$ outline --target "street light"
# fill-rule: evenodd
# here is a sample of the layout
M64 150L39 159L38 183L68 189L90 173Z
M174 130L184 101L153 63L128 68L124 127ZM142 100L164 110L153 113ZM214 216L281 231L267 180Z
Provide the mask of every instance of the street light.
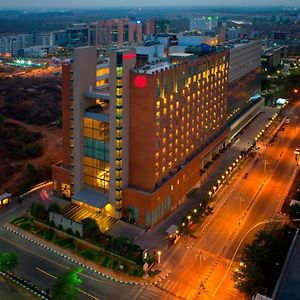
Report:
M160 264L161 260L161 256L162 252L160 250L157 252L158 258L158 264Z

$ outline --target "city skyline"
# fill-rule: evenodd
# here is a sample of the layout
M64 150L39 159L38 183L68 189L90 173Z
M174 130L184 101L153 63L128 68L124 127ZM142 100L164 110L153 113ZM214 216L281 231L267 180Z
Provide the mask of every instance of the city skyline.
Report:
M162 6L160 1L155 0L148 3L138 0L131 0L125 3L121 0L117 0L108 3L104 1L100 0L88 0L83 3L79 0L72 0L64 2L54 0L50 2L46 1L30 1L30 2L23 0L14 1L14 2L7 0L1 0L0 3L1 10L10 9L42 9L40 8L48 9L71 8L99 8L120 7L124 8L129 7L159 7L178 6L182 6L217 7L215 6L224 7L250 7L252 8L256 6L261 7L274 7L278 6L293 7L299 7L300 5L299 1L295 0L289 0L285 1L281 0L266 0L264 1L254 0L249 3L245 5L239 0L233 0L227 1L225 5L224 2L220 0L210 0L212 1L205 0L200 3L196 0L190 0L186 1L180 0L175 1L168 0L164 1Z

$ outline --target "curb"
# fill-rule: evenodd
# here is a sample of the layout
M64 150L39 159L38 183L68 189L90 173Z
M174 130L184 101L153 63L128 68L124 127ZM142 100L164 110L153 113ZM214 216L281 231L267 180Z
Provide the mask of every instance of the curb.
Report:
M24 282L25 281L17 276L11 276L4 272L1 272L0 270L0 275L7 278L15 283L21 287L29 291L35 295L42 299L48 300L49 299L46 295L46 292L42 290L36 286L32 284L30 285L35 288L35 290L26 285L22 283L22 281Z
M44 248L53 253L58 255L59 256L69 260L76 264L105 278L119 283L121 284L138 285L142 286L145 285L155 285L159 283L171 274L171 271L170 271L158 280L154 282L143 282L123 281L115 278L111 276L104 273L98 271L93 268L81 263L76 260L57 251L21 233L7 226L4 226L5 229L37 245Z

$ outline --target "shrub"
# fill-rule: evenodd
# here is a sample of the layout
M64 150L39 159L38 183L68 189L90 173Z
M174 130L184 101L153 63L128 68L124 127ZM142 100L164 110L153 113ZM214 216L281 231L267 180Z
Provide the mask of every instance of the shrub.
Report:
M37 203L33 202L30 208L30 212L32 216L38 219L43 221L48 219L48 212L44 205L40 203Z
M80 234L77 230L75 233L75 236L79 238L80 236Z
M18 224L26 220L25 219L24 217L16 217L18 218L14 218L11 222L13 224Z
M49 212L51 212L60 213L61 209L59 205L57 203L53 203L49 206L48 211Z
M44 231L43 229L39 229L37 232L37 234L43 236L45 232Z
M96 261L98 257L98 254L96 250L92 249L86 249L88 250L84 250L79 253L85 258L92 261Z
M55 223L52 219L49 224L51 227L55 227Z
M31 229L32 224L29 222L24 222L20 224L20 228L25 230L30 231Z
M45 239L51 241L49 240L53 240L55 236L55 231L52 229L48 229L50 230L46 231L45 235Z
M68 228L66 231L66 233L70 235L74 235L74 234L71 228Z
M112 268L115 269L117 269L119 266L119 262L116 260L114 260L112 264Z
M63 230L62 224L59 224L58 228L59 230Z
M102 262L102 264L104 267L108 267L110 265L110 261L109 257L105 256Z

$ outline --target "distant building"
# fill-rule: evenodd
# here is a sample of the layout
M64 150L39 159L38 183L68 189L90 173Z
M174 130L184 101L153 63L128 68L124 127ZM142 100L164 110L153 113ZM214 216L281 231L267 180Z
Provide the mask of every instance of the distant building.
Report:
M170 21L168 20L160 20L156 19L155 22L155 33L169 33L170 29L169 31Z
M67 46L70 47L75 47L88 46L89 44L89 28L88 24L82 23L80 24L74 24L70 26L68 26L66 30L67 36Z
M65 30L58 30L60 31L56 31L50 32L50 45L53 46L63 46L63 47L67 45L67 31Z
M57 46L33 46L31 47L30 47L23 49L23 55L21 55L25 57L40 58L44 58L48 56L51 52L53 52L57 51Z
M274 44L281 45L286 44L288 39L288 33L283 31L273 31L269 33L269 38L270 42Z
M145 31L142 33L148 35L153 35L155 32L155 21L154 19L150 19L146 21L145 24Z
M218 17L202 16L196 17L192 16L191 18L190 16L190 29L188 30L192 31L194 30L203 32L211 31L217 26L218 22Z
M3 36L5 37L0 37L0 55L3 56L11 57L16 56L18 51L17 44L17 37L15 36Z
M274 46L264 50L261 57L262 66L265 68L275 68L281 64L282 59L283 59L287 57L287 46Z
M139 44L142 42L142 23L139 21L133 21L128 18L123 19L115 19L101 20L90 24L90 44L98 47L105 46L124 46ZM149 22L149 31L151 31L151 26Z

